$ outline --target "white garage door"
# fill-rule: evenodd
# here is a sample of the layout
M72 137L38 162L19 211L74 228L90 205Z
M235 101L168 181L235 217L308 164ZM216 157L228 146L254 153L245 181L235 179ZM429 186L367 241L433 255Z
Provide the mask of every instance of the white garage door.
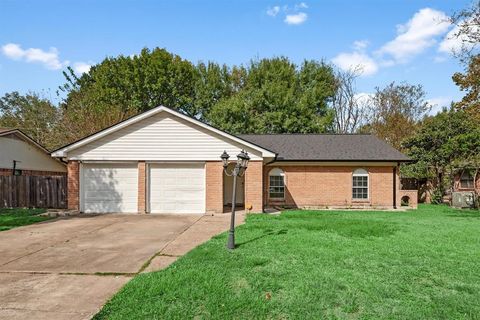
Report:
M138 182L138 171L137 164L82 164L82 207L84 212L91 213L124 212L137 212Z
M204 163L191 163L187 164L150 164L150 175L149 180L150 184L149 197L150 213L172 213L201 214L205 213L205 168Z

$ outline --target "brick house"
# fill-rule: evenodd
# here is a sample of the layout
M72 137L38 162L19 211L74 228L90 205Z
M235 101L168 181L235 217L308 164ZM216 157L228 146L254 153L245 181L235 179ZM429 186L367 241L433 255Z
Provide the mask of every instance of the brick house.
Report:
M478 195L480 195L480 168L473 168L469 169L464 169L458 170L454 176L453 187L453 191L474 191Z
M199 214L224 212L225 206L231 205L232 179L224 174L220 156L225 150L233 157L243 149L248 152L251 158L247 171L237 182L237 204L245 207L253 212L261 212L270 206L303 207L360 207L393 208L400 206L402 198L412 206L416 206L417 191L400 191L398 167L401 162L410 161L407 157L374 136L366 135L231 135L171 109L161 106L143 113L54 151L51 156L68 161L68 208L85 212L118 212Z
M33 176L57 176L66 175L66 164L50 156L50 152L19 129L0 128L0 176L22 175Z

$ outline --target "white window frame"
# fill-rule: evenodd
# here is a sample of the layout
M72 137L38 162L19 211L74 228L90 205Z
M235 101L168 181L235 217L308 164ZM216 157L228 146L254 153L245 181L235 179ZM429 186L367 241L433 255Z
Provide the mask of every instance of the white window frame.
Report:
M283 200L285 199L285 195L286 183L285 174L283 170L279 168L274 168L269 171L268 180L268 195L269 199L276 200ZM271 190L272 186L270 185L272 176L278 177L282 177L283 179L283 197L271 197Z
M358 168L354 170L353 169L351 182L352 184L352 190L351 188L352 194L352 200L355 201L369 201L370 197L370 187L369 174L368 170L367 170L363 168ZM362 187L354 186L354 178L357 177L367 177L367 188L366 186L367 192L367 198L355 198L354 196L353 189L355 188L359 189L361 188L365 188L366 187Z

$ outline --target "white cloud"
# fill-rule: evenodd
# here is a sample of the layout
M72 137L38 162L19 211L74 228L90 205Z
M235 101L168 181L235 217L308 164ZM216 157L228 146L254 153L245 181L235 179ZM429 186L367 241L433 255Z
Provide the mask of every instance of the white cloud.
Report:
M357 51L361 51L365 50L368 46L369 45L369 41L367 40L358 40L353 43L353 48Z
M354 97L356 101L360 106L365 107L371 104L375 94L373 93L362 92L354 95Z
M367 76L374 74L381 68L389 67L410 61L413 57L423 52L428 48L437 43L437 39L448 31L451 26L447 16L444 12L428 8L424 8L415 13L412 18L404 24L397 25L397 36L392 40L384 44L378 50L368 52L369 41L365 40L358 40L353 43L353 52L344 52L337 55L332 61L343 70L351 70L359 67L363 68L363 75ZM445 59L440 56L434 58L434 62L441 62Z
M298 25L304 23L308 18L307 13L301 11L308 9L308 5L304 2L301 2L297 4L295 4L292 8L287 5L283 5L282 7L278 6L269 7L266 11L267 15L272 16L270 17L275 17L280 14L285 15L284 22L289 25Z
M2 47L2 53L10 59L19 60L23 57L25 53L24 50L21 49L19 45L11 43L10 43L3 46Z
M81 62L76 62L73 64L73 68L76 73L80 75L84 73L88 73L93 64L89 63Z
M298 12L300 13L292 14L287 14L284 20L284 22L290 25L298 25L303 23L307 20L308 16L307 14L303 12Z
M460 30L460 28L466 24L468 24L468 28L473 32L478 32L478 26L474 23L469 23L469 21L464 21L457 25L450 30L439 45L438 51L443 53L452 54L460 53L463 48L468 50L473 48L478 44L474 41L472 41L468 35L464 34L457 36Z
M277 16L277 15L280 11L280 7L278 6L273 6L275 7L268 8L266 12L267 14L268 15L273 17Z
M450 105L453 100L451 97L439 96L441 97L430 98L432 99L427 99L427 103L430 105L431 111L430 109L430 114L435 114L441 111L443 107L450 107Z
M308 5L304 2L300 2L302 3L297 4L294 6L294 10L307 9L308 7Z
M422 52L436 43L436 37L445 33L450 28L450 23L447 16L444 12L429 8L425 8L418 11L406 24L398 25L396 38L382 46L378 52L379 55L388 54L398 63L404 63L408 61L414 56Z
M40 63L44 65L47 69L56 70L60 69L69 64L69 61L60 61L58 50L52 46L47 52L41 49L35 48L22 49L20 45L12 43L10 43L1 47L1 52L7 57L14 60L24 61L30 63Z
M378 70L378 64L370 56L363 52L355 51L351 53L341 53L332 59L333 63L337 65L341 69L345 71L353 71L359 68L362 76L367 76L375 74Z

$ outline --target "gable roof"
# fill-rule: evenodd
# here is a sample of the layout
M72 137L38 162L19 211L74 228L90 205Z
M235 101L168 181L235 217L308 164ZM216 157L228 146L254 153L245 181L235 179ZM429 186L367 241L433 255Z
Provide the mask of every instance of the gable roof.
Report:
M118 123L72 143L55 150L50 154L54 157L65 157L67 152L80 147L103 137L128 126L161 112L165 112L173 115L194 124L220 135L234 141L258 151L262 153L263 157L276 157L275 153L268 149L251 142L225 132L186 115L164 106L160 106L139 114Z
M375 136L368 134L271 134L257 135L254 134L250 135L238 135L243 139L247 140L273 151L277 153L276 160L281 161L387 161L406 162L411 160L408 157Z
M49 154L50 152L44 147L32 138L19 129L11 128L0 128L0 137L12 134L16 135L22 139L27 141L34 145L46 153Z
M16 136L39 149L48 155L50 155L50 151L46 149L46 148L29 136L22 131L22 130L14 128L0 128L0 137L6 136L12 134L16 135ZM58 159L53 159L61 164L65 166L65 163Z

